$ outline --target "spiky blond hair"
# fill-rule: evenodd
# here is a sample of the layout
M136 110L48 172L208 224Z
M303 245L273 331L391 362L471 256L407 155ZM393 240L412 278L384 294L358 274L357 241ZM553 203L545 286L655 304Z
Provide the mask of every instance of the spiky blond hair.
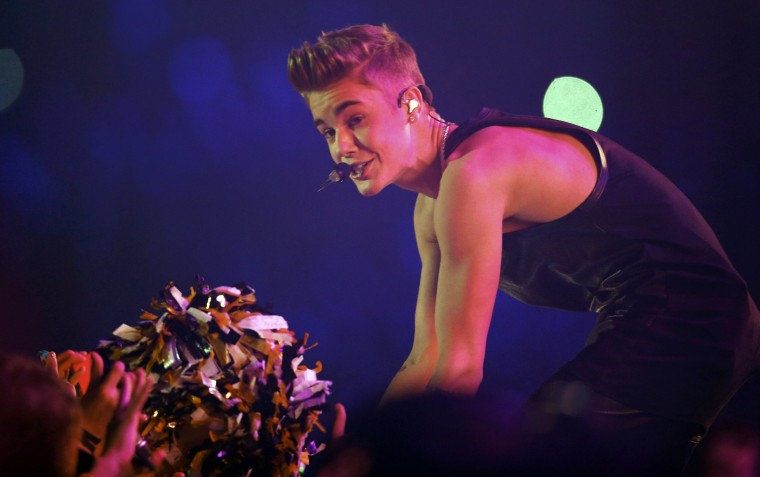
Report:
M309 92L318 91L346 77L353 75L366 84L380 88L390 95L397 94L411 86L424 85L424 79L420 71L413 48L395 32L385 24L380 26L372 25L357 25L330 32L323 32L314 44L304 43L302 47L291 51L288 58L288 74L290 82L301 95L306 97Z

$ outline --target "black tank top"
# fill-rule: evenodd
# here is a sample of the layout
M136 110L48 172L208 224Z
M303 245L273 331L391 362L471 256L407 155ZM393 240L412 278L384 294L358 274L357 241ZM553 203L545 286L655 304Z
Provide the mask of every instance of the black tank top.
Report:
M571 124L543 118L512 115L484 108L479 115L459 125L446 142L445 158L474 132L489 126L525 127L568 134L580 141L593 154L599 175L593 191L579 207L560 219L504 234L502 247L500 289L526 303L574 311L594 311L600 314L590 344L561 373L591 382L597 390L628 405L664 415L702 422L710 420L726 396L756 367L760 345L760 319L744 282L731 264L710 227L687 198L672 183L643 160L602 135Z

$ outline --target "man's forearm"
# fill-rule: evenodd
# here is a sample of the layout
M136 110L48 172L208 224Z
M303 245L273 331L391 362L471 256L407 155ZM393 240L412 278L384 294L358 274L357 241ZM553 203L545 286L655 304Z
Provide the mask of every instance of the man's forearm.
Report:
M415 362L408 358L407 360L398 371L386 390L381 401L381 406L391 401L413 396L420 395L424 393L432 375L434 368L434 363L425 361Z

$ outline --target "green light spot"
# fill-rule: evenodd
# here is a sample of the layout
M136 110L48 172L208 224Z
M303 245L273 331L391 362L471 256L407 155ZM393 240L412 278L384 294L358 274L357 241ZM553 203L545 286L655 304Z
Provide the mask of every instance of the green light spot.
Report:
M588 82L576 77L565 76L554 79L548 87L543 100L543 113L545 117L568 122L597 132L603 119L603 107L601 98L595 89Z
M0 49L0 111L8 107L16 100L20 93L24 82L24 70L20 59L14 50L5 48L7 49Z

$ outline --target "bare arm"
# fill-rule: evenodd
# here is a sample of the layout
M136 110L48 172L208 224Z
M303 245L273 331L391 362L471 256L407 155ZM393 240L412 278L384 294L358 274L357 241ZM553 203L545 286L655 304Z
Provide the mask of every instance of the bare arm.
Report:
M382 401L433 391L475 393L481 380L486 340L499 281L503 216L509 212L505 205L508 201L504 180L494 180L488 161L473 157L452 162L443 178L437 199L419 196L415 210L415 231L422 264L422 270L415 316L415 331L412 351L386 391Z
M427 386L436 364L438 352L435 334L435 313L436 293L440 260L440 253L433 231L433 199L420 196L417 201L414 220L417 245L422 263L422 267L415 314L415 326L413 346L411 352L385 392L381 404L406 396L422 394Z
M450 164L441 182L441 189L437 200L434 226L441 253L435 308L435 331L439 351L435 369L428 385L428 390L472 394L476 392L481 381L487 336L498 286L501 262L502 223L508 212L508 189L504 181L494 180L488 161L463 158Z

